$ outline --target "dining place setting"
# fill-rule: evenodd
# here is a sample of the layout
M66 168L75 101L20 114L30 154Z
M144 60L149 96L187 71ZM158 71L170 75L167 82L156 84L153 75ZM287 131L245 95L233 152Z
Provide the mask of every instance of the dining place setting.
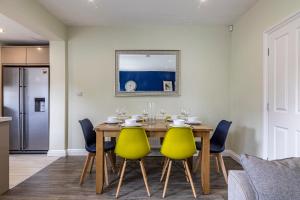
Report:
M227 175L223 159L221 153L224 151L225 141L231 122L224 120L220 121L212 137L209 136L213 129L202 122L198 116L193 116L188 109L181 109L180 114L176 115L170 115L162 108L158 113L154 108L154 103L150 102L147 107L141 114L134 114L128 115L124 108L116 110L116 115L108 116L105 120L94 127L88 119L80 120L80 122L86 142L86 148L88 154L80 180L80 184L83 184L89 166L93 167L94 161L96 172L96 194L102 194L105 185L109 186L109 179L108 166L111 166L113 173L117 173L118 177L118 182L115 195L117 199L120 195L122 186L128 162L135 161L139 163L141 172L148 197L151 197L151 187L148 182L147 167L144 161L147 156L153 151L158 151L163 158L161 166L161 173L160 182L163 183L162 198L166 198L170 174L175 163L181 163L187 183L191 187L193 198L197 198L197 193L194 182L200 182L201 188L201 193L205 195L210 193L210 156L215 156L217 167L221 166L222 172L227 184ZM156 138L160 140L161 147L159 149L151 147L151 143L148 138ZM192 172L200 174L199 180L193 180ZM195 154L197 158L195 166L193 162ZM117 157L120 160L118 168L116 164Z
M197 116L190 116L188 111L185 111L185 109L182 109L180 115L167 115L164 109L161 109L159 115L149 115L149 112L145 109L143 110L143 114L133 114L129 116L126 115L126 111L117 109L116 111L117 115L115 116L109 116L104 122L105 124L110 125L117 125L123 127L140 127L144 125L150 125L158 121L165 122L166 126L171 127L190 127L193 125L201 125L202 123Z

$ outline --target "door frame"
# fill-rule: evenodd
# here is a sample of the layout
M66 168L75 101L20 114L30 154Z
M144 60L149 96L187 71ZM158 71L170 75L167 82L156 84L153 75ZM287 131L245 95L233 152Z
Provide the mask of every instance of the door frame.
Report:
M269 70L269 64L268 60L269 56L269 49L268 51L269 44L268 40L270 34L279 29L299 18L300 18L300 11L298 11L294 13L285 18L278 23L265 30L263 33L263 90L262 119L262 123L263 143L263 157L264 159L268 159L269 155L268 154L269 136L268 117L268 104L269 94L268 96L269 90L269 82L268 78Z

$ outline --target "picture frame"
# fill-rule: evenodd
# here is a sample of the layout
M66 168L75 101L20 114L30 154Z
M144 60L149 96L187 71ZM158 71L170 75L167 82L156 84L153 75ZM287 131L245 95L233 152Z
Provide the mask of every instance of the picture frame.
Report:
M172 81L163 81L163 90L166 92L172 92L173 90L173 88Z
M115 97L146 96L180 96L180 79L181 51L179 50L115 50ZM158 57L171 58L172 62L167 60L170 65L163 66L163 70L158 70L163 63L160 61L156 64L149 65L151 58L155 61ZM136 84L140 86L134 91L126 91L125 85L128 80L132 80L136 82ZM128 64L128 58L133 59L140 62L140 65L134 67L139 67L138 69L130 70L132 66ZM158 80L154 77L153 79L149 78L154 76L156 72L160 72L163 76L159 76ZM164 85L163 81L171 81L173 86L169 87L171 83L167 83L166 90L164 90ZM166 66L171 67L173 70L166 70ZM143 76L146 75L145 71L146 72L151 75L146 76L146 80ZM150 59L145 60L141 59L142 57L146 57ZM150 70L145 70L145 66L151 68ZM147 84L140 83L142 82L147 82ZM155 81L153 83L148 80ZM175 75L172 75L174 71ZM169 77L164 77L167 75Z

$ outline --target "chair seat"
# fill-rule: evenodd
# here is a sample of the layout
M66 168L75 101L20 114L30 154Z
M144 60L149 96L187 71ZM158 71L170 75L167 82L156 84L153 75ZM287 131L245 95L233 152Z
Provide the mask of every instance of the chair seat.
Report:
M105 152L110 151L115 149L115 142L109 141L105 141L104 146L104 150ZM91 145L87 147L87 146L85 147L88 152L91 153L96 153L96 144L92 144L94 145Z
M213 153L220 153L224 151L226 149L223 147L218 146L220 145L216 145L211 143L210 146L210 152ZM196 146L197 150L201 151L202 147L201 142L196 142Z

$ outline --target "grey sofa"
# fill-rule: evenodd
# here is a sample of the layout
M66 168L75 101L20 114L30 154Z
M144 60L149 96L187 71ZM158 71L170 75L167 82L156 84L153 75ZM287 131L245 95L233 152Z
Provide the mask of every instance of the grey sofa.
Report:
M230 172L229 170L228 185L228 200L255 200L255 194L253 190L245 171L239 170L231 170Z
M262 200L300 200L300 158L289 158L278 160L268 161L254 156L246 155L241 155L240 161L245 171L229 171L228 190L228 200L255 200L256 198Z

